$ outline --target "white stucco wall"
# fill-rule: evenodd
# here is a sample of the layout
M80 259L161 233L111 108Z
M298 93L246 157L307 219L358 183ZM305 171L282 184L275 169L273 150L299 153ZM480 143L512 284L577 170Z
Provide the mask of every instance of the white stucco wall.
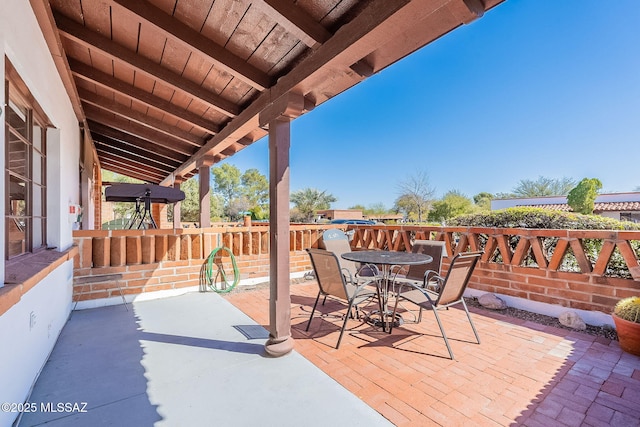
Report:
M49 131L47 183L48 244L62 250L69 248L72 244L72 225L67 218L68 203L79 204L78 158L79 154L79 127L70 102L28 0L0 0L0 59L3 88L0 94L4 111L4 57L9 59L55 127ZM21 300L0 317L0 402L23 402L53 347L57 338L69 315L71 306L73 262L68 260L22 296ZM0 126L0 142L2 146L2 173L0 177L0 194L4 201L4 161L5 143L4 126ZM0 274L4 284L5 259L4 250L4 227L0 227L2 239L0 251ZM0 426L10 425L18 414L0 412ZM1 208L4 222L4 202ZM4 112L1 119L4 123Z

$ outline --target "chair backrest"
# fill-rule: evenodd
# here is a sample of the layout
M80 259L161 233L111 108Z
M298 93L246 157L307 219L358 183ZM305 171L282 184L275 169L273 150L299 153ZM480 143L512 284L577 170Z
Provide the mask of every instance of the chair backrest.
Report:
M329 251L321 249L308 248L307 251L310 257L311 261L316 277L320 289L323 294L331 295L345 300L349 300L349 296L347 290L347 285L341 270L339 261L335 254Z
M341 268L345 268L350 274L354 278L358 270L358 266L355 262L346 260L341 257L343 253L352 252L348 237L341 229L328 229L322 235L322 241L326 250L334 253L337 257Z
M446 305L461 299L467 286L477 262L482 254L482 251L460 253L453 258L448 270L447 275L442 285L438 298L434 305Z
M422 281L427 270L435 271L438 275L440 274L442 259L446 254L446 247L444 241L423 240L415 240L411 252L425 254L430 256L434 259L430 263L413 265L409 266L406 276L409 279L418 280Z

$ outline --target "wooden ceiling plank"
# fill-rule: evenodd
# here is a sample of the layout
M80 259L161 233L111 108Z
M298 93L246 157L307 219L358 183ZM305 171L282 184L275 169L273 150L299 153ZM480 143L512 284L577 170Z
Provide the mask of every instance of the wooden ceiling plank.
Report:
M133 163L117 157L112 156L106 153L101 153L100 155L101 163L104 169L111 170L109 167L118 169L121 174L148 182L159 183L159 173L153 170L145 168L142 165Z
M180 163L175 159L166 157L156 153L155 151L132 145L122 141L94 132L91 132L92 137L96 143L100 143L108 147L110 147L123 152L128 152L140 156L147 157L158 163L174 168L177 166L176 163Z
M366 36L371 31L407 4L410 0L373 0L367 5L366 9L345 25L328 41L321 46L310 56L297 65L295 69L288 74L280 78L270 91L263 93L237 117L233 119L218 133L206 143L203 147L178 169L173 173L180 175L193 170L197 160L206 155L216 154L226 148L236 140L246 135L258 126L258 117L261 112L278 99L295 90L302 82L311 77L329 63L346 52L348 58L356 54L349 49Z
M105 163L101 163L101 169L139 180L143 182L153 183L157 184L159 181L154 180L148 178L145 174L141 173L132 173L132 171L126 167L116 164L112 164L108 162L103 162Z
M143 73L150 77L161 81L176 90L181 91L208 104L225 115L232 117L238 115L239 109L237 105L217 95L205 90L199 85L136 53L122 46L99 34L92 31L59 13L54 13L58 28L63 36L91 49L92 59L95 55L94 50L116 62L123 62L134 68L136 72Z
M162 11L146 1L134 0L109 0L118 5L137 15L147 23L154 26L168 37L183 44L187 49L196 50L201 54L207 56L220 67L254 87L263 90L271 86L271 78L261 71L249 65L242 59L234 55L223 47L213 42L199 32Z
M193 145L184 142L174 137L170 137L160 132L115 115L87 104L84 107L87 118L102 124L109 126L133 136L150 141L158 145L166 147L183 154L191 154L195 148Z
M273 19L287 31L292 34L303 43L314 50L322 44L331 38L332 34L325 28L311 17L303 10L294 4L289 0L262 0L261 9Z
M219 129L218 125L203 119L196 115L187 111L178 109L170 102L136 87L127 84L118 80L113 77L73 59L69 59L71 70L76 77L88 80L111 91L114 91L122 95L127 96L158 110L190 123L202 130L211 133L217 133Z
M170 126L160 120L153 119L146 115L123 105L122 104L97 95L88 91L79 89L80 98L85 102L94 106L108 111L139 124L146 126L170 136L177 138L185 142L198 147L202 146L204 140L187 132L181 131L175 128L175 126Z
M188 155L181 154L170 148L164 147L138 137L132 136L124 132L100 123L91 120L87 120L91 127L91 131L95 133L121 142L124 144L139 148L151 152L153 152L167 159L173 159L177 161L183 161Z
M148 156L148 153L141 154L134 153L129 150L123 150L110 144L102 143L99 138L94 138L95 147L99 154L102 152L111 154L120 157L125 158L131 161L149 166L150 167L154 167L167 172L170 173L176 168L172 165L157 161Z
M123 47L132 52L138 52L138 44L140 28L139 20L130 14L124 12L119 8L111 8L111 19L115 24L112 28L111 40L116 44Z
M163 171L156 168L147 166L146 164L142 164L132 161L125 157L120 157L114 154L108 152L104 152L99 153L100 157L113 163L119 163L135 169L139 171L148 173L156 179L163 174Z

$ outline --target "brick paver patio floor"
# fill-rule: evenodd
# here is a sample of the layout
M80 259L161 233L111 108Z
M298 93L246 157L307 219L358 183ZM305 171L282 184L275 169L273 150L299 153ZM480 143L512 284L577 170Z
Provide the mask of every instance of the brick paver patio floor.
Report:
M451 361L432 312L425 312L421 324L407 322L390 335L358 320L349 321L340 349L334 349L345 309L343 305L328 301L315 316L308 334L304 331L317 291L315 280L291 285L292 333L297 351L396 425L491 426L640 426L640 358L621 351L617 342L580 333L533 323L482 310L470 309L482 343L477 345L463 310L455 309L442 312L441 316L456 359ZM269 317L269 289L255 289L229 294L226 299L268 329Z

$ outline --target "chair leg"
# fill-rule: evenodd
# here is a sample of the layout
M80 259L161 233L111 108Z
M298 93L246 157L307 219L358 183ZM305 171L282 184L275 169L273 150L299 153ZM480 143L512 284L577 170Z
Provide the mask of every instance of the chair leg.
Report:
M336 346L336 349L338 349L340 345L344 332L346 328L347 321L349 320L349 314L351 311L353 303L353 300L349 302L349 303L343 324L341 330Z
M447 337L440 319L436 308L432 306L432 309L436 318L437 322L439 326L443 337L451 359L454 360L454 356L448 341Z
M477 343L480 344L480 339L474 324L472 320L466 304L463 298L462 300L462 304L467 315L469 321L471 325L473 331L476 338Z
M313 315L315 311L317 305L321 295L321 292L319 292L315 301L310 317L306 328L305 331L308 331L312 320L313 319Z

